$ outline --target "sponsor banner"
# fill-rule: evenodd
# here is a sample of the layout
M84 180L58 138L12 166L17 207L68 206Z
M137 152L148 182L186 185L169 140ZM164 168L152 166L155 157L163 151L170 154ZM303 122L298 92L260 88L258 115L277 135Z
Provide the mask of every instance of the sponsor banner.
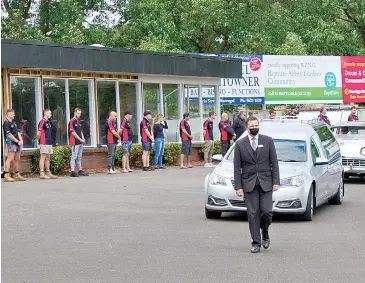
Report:
M294 102L299 103L322 103L327 102L338 103L342 103L342 86L340 66L340 57L332 56L278 56L271 55L264 56L265 66L265 78L264 82L265 88L265 100L266 104L285 103L289 104Z
M237 58L242 60L242 77L233 79L221 78L220 95L221 98L226 98L226 101L234 99L238 104L244 104L239 98L261 98L252 101L264 101L264 90L263 81L265 73L264 68L263 56L261 55L228 54L202 54L198 53L199 55L221 57ZM202 91L202 98L214 97L214 89L209 91L203 88ZM189 97L197 96L197 90L190 89L189 92ZM251 104L257 104L256 102Z
M223 57L238 58L242 60L242 77L233 79L223 78L221 80L220 92L220 96L224 98L261 98L252 101L264 101L264 90L263 81L265 72L264 71L264 64L262 55L253 55L231 54L218 54L219 57ZM244 100L236 99L234 100L240 102L236 104L244 104Z
M365 56L342 56L341 59L342 86L343 103L365 103Z

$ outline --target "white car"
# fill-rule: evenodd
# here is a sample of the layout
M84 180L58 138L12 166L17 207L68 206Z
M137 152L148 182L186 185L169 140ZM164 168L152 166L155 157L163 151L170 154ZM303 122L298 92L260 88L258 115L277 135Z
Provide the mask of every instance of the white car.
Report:
M333 126L332 130L340 145L342 157L342 161L344 168L345 178L352 176L357 176L365 178L365 121L348 121L342 122Z
M304 122L296 119L290 120L279 120L263 121L260 125L260 133L272 137L276 148L279 164L281 182L279 191L273 192L273 213L299 214L302 220L311 221L316 207L328 201L333 204L342 204L344 196L344 184L343 180L344 174L339 145L328 126L320 121ZM220 155L213 157L222 161L205 179L205 213L207 218L219 218L223 212L246 211L246 204L244 199L236 196L234 188L234 172L233 168L234 150L234 144L224 157Z

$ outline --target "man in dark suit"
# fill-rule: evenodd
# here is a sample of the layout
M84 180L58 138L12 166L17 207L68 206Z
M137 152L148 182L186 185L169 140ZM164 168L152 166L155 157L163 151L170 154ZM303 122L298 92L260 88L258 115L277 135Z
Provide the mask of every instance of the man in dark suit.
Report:
M247 213L252 242L251 253L258 253L262 245L265 249L269 248L270 242L269 232L268 230L272 220L272 193L279 189L280 179L279 172L279 168L275 146L271 137L263 135L259 135L259 120L255 117L249 117L246 121L248 131L248 135L242 139L238 140L236 143L234 155L234 177L236 194L240 197L245 196L247 207ZM262 241L261 236L260 227L262 231Z
M246 111L240 111L238 116L233 123L232 128L236 134L236 138L234 139L238 139L246 130Z

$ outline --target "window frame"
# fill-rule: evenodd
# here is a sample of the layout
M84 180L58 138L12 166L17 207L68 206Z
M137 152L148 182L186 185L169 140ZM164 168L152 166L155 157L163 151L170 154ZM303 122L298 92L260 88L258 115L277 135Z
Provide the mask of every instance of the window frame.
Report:
M322 157L321 156L321 153L319 149L317 144L313 138L312 136L310 140L311 149L310 154L311 152L311 158L313 162L313 165L316 161L316 158L313 158L312 148L312 144L314 145L316 150L318 154L318 158Z
M325 125L315 128L315 131L317 135L320 142L321 146L323 149L323 153L325 158L326 158L330 161L336 158L336 154L337 156L339 152L340 154L340 147L333 133L327 125ZM325 129L325 131L328 131L331 136L331 140L333 140L329 143L324 143L327 141L329 141L329 139L323 140L321 138L321 134L320 136L319 132L321 129ZM332 155L329 155L328 146L329 144L333 144L334 143L335 144L337 148L333 153Z
M36 115L36 122L35 127L37 130L38 122L42 119L43 101L43 88L41 78L40 76L31 76L14 74L10 73L9 76L9 84L10 108L14 108L13 101L13 95L11 83L11 79L12 77L17 78L21 78L34 79L35 87L34 96ZM31 151L36 149L39 147L39 143L37 139L34 146L36 147L26 148L22 147L22 151ZM5 150L4 152L4 157L5 155Z

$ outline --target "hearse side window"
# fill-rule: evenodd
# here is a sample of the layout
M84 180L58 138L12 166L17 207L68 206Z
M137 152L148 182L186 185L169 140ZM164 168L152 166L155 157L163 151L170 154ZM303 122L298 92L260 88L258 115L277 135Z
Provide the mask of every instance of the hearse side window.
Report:
M336 153L340 151L340 149L338 144L335 138L330 130L327 126L323 126L321 127L316 129L316 131L321 141L322 146L324 147L326 156L329 160L333 158Z
M311 140L311 149L313 164L316 160L316 158L320 157L320 155L317 147L313 140Z

